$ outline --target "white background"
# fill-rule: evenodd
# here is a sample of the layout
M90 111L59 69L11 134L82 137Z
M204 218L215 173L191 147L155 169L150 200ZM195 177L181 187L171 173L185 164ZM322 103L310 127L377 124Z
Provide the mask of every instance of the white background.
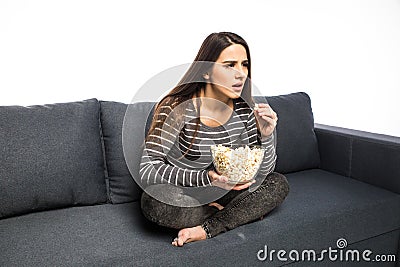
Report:
M399 102L400 80L400 0L335 0L329 1L293 0L265 1L255 0L147 1L106 1L92 0L68 1L54 0L44 1L0 0L0 105L28 105L74 101L92 98L130 103L137 90L153 76L169 67L192 62L202 42L211 32L231 31L240 35L249 43L252 60L252 79L264 95L276 95L303 91L310 94L315 122L391 135L400 136L400 117Z

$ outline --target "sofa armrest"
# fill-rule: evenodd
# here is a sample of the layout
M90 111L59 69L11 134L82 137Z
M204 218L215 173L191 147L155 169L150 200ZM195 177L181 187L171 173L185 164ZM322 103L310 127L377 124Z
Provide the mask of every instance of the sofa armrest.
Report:
M361 131L330 126L321 124L315 124L315 131L317 138L320 156L320 168L329 171L359 180L400 194L400 137L377 134Z

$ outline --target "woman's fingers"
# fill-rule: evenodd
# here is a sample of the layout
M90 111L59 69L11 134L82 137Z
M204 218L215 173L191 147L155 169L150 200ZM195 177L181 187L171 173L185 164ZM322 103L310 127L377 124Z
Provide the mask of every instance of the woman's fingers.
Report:
M258 112L272 111L272 109L268 104L258 103L260 104L256 104L256 106L255 110Z
M220 182L224 182L224 183L228 182L228 178L224 176L219 176L218 178Z
M218 180L219 175L214 171L212 170L211 169L208 173L210 177L213 181L216 180Z
M254 183L255 183L255 179L254 181L246 183L246 184L241 185L237 185L232 188L234 190L241 190L245 189L249 187Z
M217 174L215 171L211 170L208 172L210 179L211 177L212 182L214 185L222 188L228 190L241 190L245 189L249 187L254 183L255 183L255 180L252 181L244 184L242 185L236 185L228 184L228 178L224 176Z
M272 125L274 128L277 124L278 119L277 114L268 104L260 103L261 104L256 104L255 113L256 114L258 118L256 119L261 119L268 123L267 125Z
M260 108L256 110L256 114L261 117L266 116L273 118L271 119L276 119L277 121L277 115L275 111L274 111L269 107L267 108Z
M262 116L262 118L270 124L274 126L275 127L277 123L277 119L273 119L269 117L265 116Z
M224 176L222 176L216 173L215 171L211 170L208 173L208 174L212 181L227 182L228 180L228 178Z

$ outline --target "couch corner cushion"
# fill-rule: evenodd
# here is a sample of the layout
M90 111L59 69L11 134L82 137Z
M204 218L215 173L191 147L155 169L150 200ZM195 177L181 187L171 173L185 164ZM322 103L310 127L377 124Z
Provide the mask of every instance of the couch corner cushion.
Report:
M114 204L122 203L139 200L142 191L133 178L138 175L138 171L136 165L138 166L141 158L142 144L144 140L146 123L154 103L150 102L141 102L128 105L123 103L108 101L100 101L101 107L101 120L103 136L105 148L105 155L107 167L107 174L109 182L109 195L110 201ZM125 132L125 139L121 138ZM123 148L123 141L125 146Z
M277 134L277 155L276 172L286 173L319 167L319 156L317 140L314 130L314 120L311 105L310 97L305 92L300 92L291 94L267 97L267 101L278 115ZM256 101L258 97L255 97Z
M103 203L107 200L104 171L104 162L102 153L99 122L99 103L97 99L89 99L84 101L30 106L0 106L0 113L0 160L0 218L26 213L31 211L65 207L75 205L87 205Z

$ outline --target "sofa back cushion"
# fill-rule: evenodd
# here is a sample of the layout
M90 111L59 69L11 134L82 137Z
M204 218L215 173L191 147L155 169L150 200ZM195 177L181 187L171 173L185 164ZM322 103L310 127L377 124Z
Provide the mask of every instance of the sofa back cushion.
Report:
M151 112L155 102L141 102L128 105L121 103L106 101L101 101L101 116L105 147L110 199L112 203L120 203L139 200L141 189L133 180L138 179L138 171L142 152L145 133L151 121ZM286 173L319 167L319 158L317 142L314 130L314 124L310 98L306 93L294 93L286 95L266 97L267 101L278 114L279 118L277 129L277 164L275 170L282 173ZM265 102L265 97L255 96L256 102Z
M303 170L315 168L319 168L319 156L317 140L314 130L314 120L311 105L310 97L303 92L284 95L266 97L268 103L278 115L278 123L276 128L277 138L277 160L275 170L283 174ZM254 100L264 102L261 96L256 96Z
M146 102L127 104L109 101L100 101L101 107L101 120L105 152L106 165L107 169L106 176L109 186L109 199L111 203L116 204L139 200L142 191L131 176L138 177L138 168L132 168L132 165L139 165L143 148L142 146L145 136L144 131L147 117L152 108L155 103ZM123 146L122 132L126 133L124 139L129 145ZM129 164L129 170L126 162L134 162L134 164ZM127 121L124 125L125 113ZM124 151L127 157L125 160ZM123 125L125 129L123 132Z
M107 198L104 171L104 164L100 134L99 113L99 103L96 98L83 101L68 103L28 106L0 106L0 115L0 218L40 210L65 207L75 205L88 205L106 202Z

